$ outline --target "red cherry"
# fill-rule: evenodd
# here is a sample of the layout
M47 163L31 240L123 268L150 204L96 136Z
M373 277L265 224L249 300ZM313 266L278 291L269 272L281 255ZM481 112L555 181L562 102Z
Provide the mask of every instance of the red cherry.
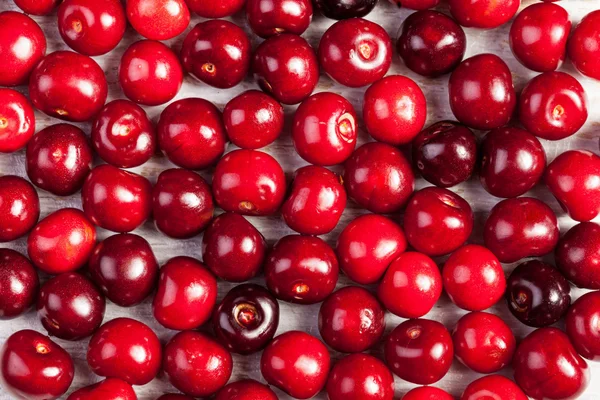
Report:
M233 15L239 11L244 7L246 0L223 0L216 2L212 0L186 0L190 10L202 17L207 18L221 18Z
M399 7L401 7L416 10L423 10L427 9L432 8L438 5L440 0L390 0L391 3L395 4ZM444 399L437 399L440 400L446 400ZM413 399L416 400L418 399ZM434 400L436 399L431 399Z
M37 222L40 214L40 207L38 194L33 186L26 180L16 176L6 175L0 177L0 242L7 242L15 240L23 236L31 230Z
M567 49L569 58L572 62L576 69L580 71L583 75L596 79L600 79L600 65L599 61L600 49L600 30L597 28L600 21L600 10L595 10L586 15L575 28L571 37L568 42Z
M190 21L190 12L184 0L128 0L126 6L127 18L134 29L143 36L151 40L166 40L174 38L185 31Z
M95 384L82 388L72 393L66 400L137 400L136 394L131 385L126 382L119 379L109 378Z
M14 318L26 312L34 303L38 293L39 283L39 279L36 271L28 259L16 251L9 249L0 249L0 320L6 320Z
M377 3L377 0L315 0L314 3L316 7L320 10L322 14L328 18L340 20L363 17L369 14L375 7Z
M250 26L253 32L262 38L266 38L283 33L289 33L299 35L305 32L311 22L313 14L313 8L311 0L248 0L246 7L246 15Z
M188 396L181 394L166 394L161 396L156 400L194 400L194 399Z
M486 29L499 27L509 21L516 13L520 5L520 0L453 0L449 0L450 13L462 26Z
M528 398L519 387L519 386L509 379L500 375L489 375L478 379L469 384L461 396L461 400L489 400L491 395L504 400L528 400Z
M443 390L435 387L427 386L422 386L411 390L402 397L402 400L455 400L452 396Z
M588 359L594 361L600 360L600 326L598 323L600 316L600 292L590 292L585 294L573 303L566 316L566 331L571 342L579 354Z
M52 12L53 10L58 4L61 0L14 0L14 3L22 10L27 14L38 15L46 15Z
M229 384L219 391L215 399L216 400L278 400L277 396L269 387L251 379L246 379L235 382Z
M353 354L345 357L336 363L333 367L328 378L326 388L329 400L393 400L394 396L394 379L392 374L383 362L372 356L364 354Z
M35 130L35 117L33 108L25 96L18 92L12 89L0 88L0 153L12 153L24 147L34 134Z
M555 251L555 257L557 266L565 276L578 287L590 289L600 289L600 225L592 222L582 222L569 230L559 241Z

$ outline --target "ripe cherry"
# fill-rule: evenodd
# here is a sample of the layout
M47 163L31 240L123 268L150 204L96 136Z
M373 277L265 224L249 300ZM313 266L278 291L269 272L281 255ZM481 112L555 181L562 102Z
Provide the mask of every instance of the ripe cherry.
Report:
M600 49L600 30L597 28L600 21L600 10L595 10L585 16L575 28L567 46L568 56L577 70L578 70L584 75L596 79L600 79L600 65L599 61Z
M580 288L595 289L600 289L600 225L593 222L582 222L569 230L559 241L555 251L555 258L557 266L564 276Z
M600 326L598 323L600 316L600 292L590 292L585 294L573 303L566 316L566 331L572 344L580 355L587 359L594 361L600 360Z
M520 4L520 0L504 0L500 1L494 0L449 0L450 13L462 26L486 29L496 28L506 23L515 15L519 8Z
M315 0L315 7L320 10L323 15L329 18L338 20L363 17L370 13L375 7L378 1L376 0Z
M24 256L14 250L1 248L0 251L0 320L6 320L14 318L26 312L33 304L38 294L39 284L39 280L37 272L29 260Z
M118 400L137 400L136 394L131 385L124 381L114 378L108 378L97 383L80 389L72 393L67 399L68 400Z
M372 356L365 354L353 354L345 357L336 363L333 367L328 378L326 388L328 399L333 400L393 400L394 396L394 379L392 374L383 362Z
M311 0L249 0L246 5L245 11L250 27L254 33L263 38L266 38L283 33L289 33L299 35L305 32L311 22L313 14L313 8Z
M202 17L207 18L221 18L233 15L239 11L244 7L246 0L223 0L216 2L212 0L186 0L187 5L189 6L190 10Z
M246 379L235 382L229 384L219 391L214 400L278 400L277 396L269 387L251 379Z
M130 23L137 32L148 39L153 40L167 40L175 37L184 32L190 21L190 12L184 0L128 0L126 4L127 17Z
M488 400L492 396L505 400L527 400L529 399L523 392L516 383L501 375L488 375L471 382L464 391L460 399L463 400Z
M0 88L0 153L11 153L23 148L32 137L35 131L35 117L33 108L25 96L15 90L4 88Z
M53 10L58 4L61 0L14 0L14 3L24 12L28 14L37 15L46 15L52 12Z
M12 241L17 239L23 236L33 228L37 222L40 214L40 206L38 194L35 189L29 182L22 178L10 175L0 176L0 243Z

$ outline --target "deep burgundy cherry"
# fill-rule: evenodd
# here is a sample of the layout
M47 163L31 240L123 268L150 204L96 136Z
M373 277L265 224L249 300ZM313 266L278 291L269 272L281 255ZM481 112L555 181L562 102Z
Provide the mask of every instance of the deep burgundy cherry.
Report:
M452 337L446 328L439 322L423 319L411 319L400 324L393 330L385 343L384 351L386 363L391 370L402 379L412 383L424 385L435 383L447 374L451 366L454 355Z
M247 281L257 275L262 267L266 255L267 245L263 235L249 222L239 214L231 213L224 213L214 219L204 233L202 241L202 253L203 261L215 275L226 281L239 282Z
M142 237L132 234L121 234L111 236L99 243L94 249L89 262L89 271L92 279L101 289L108 299L120 306L127 307L140 303L151 293L156 284L159 273L158 263L148 242Z
M382 78L390 68L392 60L392 45L391 40L384 28L373 22L359 18L353 18L340 21L331 26L323 35L319 44L318 55L320 64L324 70L332 79L345 86L358 88L371 84Z
M441 274L438 267L432 259L423 254L415 252L407 252L402 254L391 263L378 287L378 297L386 308L392 313L403 318L420 318L430 311L441 296L443 286Z
M278 298L285 301L302 304L314 304L322 301L334 290L338 280L339 268L338 262L335 252L321 238L310 236L290 235L282 238L276 243L268 254L264 266L265 280L269 289Z
M209 101L199 98L187 98L172 103L162 111L157 127L157 132L159 147L171 162L183 168L197 170L208 168L216 163L224 153L227 140L225 130L219 110Z
M14 250L1 248L0 251L0 320L5 320L14 318L26 312L34 303L38 293L39 283L39 279L36 271L30 261L25 257Z
M256 149L264 147L272 143L279 137L283 130L284 124L284 111L282 106L272 97L262 92L255 90L249 90L239 95L228 102L223 111L223 120L229 140L238 147L246 149Z
M26 180L17 176L7 175L0 177L0 243L12 241L23 236L31 230L37 222L40 214L40 204L38 195L34 187Z
M279 324L279 305L276 299L268 290L261 286L253 284L242 284L229 291L213 314L213 325L216 336L221 343L232 352L242 354L252 354L262 349L273 339Z
M0 86L16 86L26 84L32 71L38 62L45 56L46 50L46 39L43 32L37 23L26 15L18 12L10 11L0 12L0 52L3 56L3 61L0 67ZM42 2L36 2L37 5Z
M179 256L170 259L166 264L161 267L157 291L153 300L153 315L160 324L169 329L178 330L189 330L194 329L202 325L210 319L217 300L217 281L210 271L201 263L190 257Z
M104 377L121 379L132 385L144 385L150 382L157 374L161 366L162 350L161 344L157 336L147 325L129 318L116 318L104 324L92 337L89 343L87 354L87 361L89 366L94 373Z
M520 5L520 0L449 0L450 13L462 26L486 29L496 28L508 22L516 13Z
M510 198L519 196L531 189L541 180L546 166L546 155L543 147L537 138L525 130L512 127L494 129L486 135L481 146L481 165L479 172L481 184L488 192L497 197Z
M181 394L166 394L161 396L156 400L194 400L194 399L188 396Z
M297 104L307 98L313 91L318 83L319 75L319 67L317 58L313 49L306 40L299 36L291 34L282 34L269 38L260 45L253 54L252 69L255 79L263 90L272 95L280 102L286 104Z
M184 0L128 0L126 4L127 19L135 30L147 39L156 40L166 40L174 38L185 31L189 24L190 20L190 12Z
M547 186L570 217L577 221L588 221L595 218L600 212L600 185L589 183L600 181L600 157L593 153L585 150L569 150L559 155L548 167L544 179Z
M124 381L114 378L109 378L95 384L84 387L72 393L67 399L68 400L137 400L136 394L131 385Z
M176 55L169 47L158 41L142 40L131 45L123 54L119 68L119 82L125 96L139 104L151 106L161 105L173 99L177 94L183 82L183 69Z
M455 69L450 78L449 85L449 96L451 109L458 120L471 128L484 130L497 128L507 124L510 120L514 112L517 100L510 70L504 61L496 55L487 53L474 56L464 61ZM517 6L519 2L514 1Z
M74 194L82 188L85 180L91 171L94 156L90 142L85 133L78 127L63 123L50 126L37 133L29 142L26 149L26 167L28 176L32 183L38 187L59 196L66 196Z
M424 10L409 15L401 26L397 43L397 51L407 67L418 74L428 77L437 77L453 71L463 59L466 49L466 36L463 30L454 19L442 13L435 11Z
M269 215L277 212L283 202L286 190L285 176L282 168L276 159L266 153L253 150L235 150L224 156L218 163L214 172L212 186L215 199L217 204L226 211L236 212L246 215Z
M435 7L439 4L440 0L390 0L391 4L395 4L399 7L401 7L416 10L423 10ZM444 399L438 399L441 400L446 400Z
M268 386L251 379L246 379L235 382L229 384L219 391L214 400L278 400L277 396Z
M311 0L248 0L245 9L249 25L253 32L262 38L266 38L283 33L289 33L299 35L305 32L311 22L313 14L313 8Z
M59 398L67 391L73 381L74 373L74 366L71 357L64 349L54 342L50 338L32 330L21 330L11 335L4 343L0 352L0 380L4 392L19 399L46 399L51 400Z
M507 263L515 262L527 257L537 257L550 253L555 247L559 238L558 219L550 207L538 199L525 197L503 200L492 209L484 227L484 238L485 246L494 253L500 262Z
M294 398L303 399L311 398L321 391L325 386L329 372L331 362L329 353L325 345L315 337L300 331L289 331L275 338L264 351L261 358L261 371L263 376L268 383L277 387Z
M578 287L590 289L600 289L600 225L592 222L582 222L569 230L559 241L555 251L555 256L556 264L559 269L564 275L568 279Z
M197 235L207 227L213 217L214 205L210 187L204 179L194 172L182 169L170 169L161 172L153 189L153 216L157 228L166 235L175 238L189 238Z
M377 298L364 288L356 286L347 286L331 294L322 304L319 312L318 321L319 332L325 343L337 351L351 353L359 353L371 348L380 341L385 329L385 310Z
M353 354L345 357L336 363L331 370L326 386L327 395L329 400L394 400L394 377L390 371L383 362L372 356L365 354Z
M515 382L501 375L488 375L471 382L466 388L461 397L460 400L489 400L490 396L504 400L527 400L529 399L523 392Z
M206 18L221 18L233 15L239 11L244 7L246 0L222 0L217 2L210 0L185 0L191 10L200 16Z
M535 331L526 337L518 346L513 363L515 380L527 395L533 398L565 399L570 398L576 398L584 392L590 381L590 373L587 363L576 352L569 340L568 336L557 328L543 328Z
M94 149L103 160L112 165L122 168L131 168L139 166L145 163L154 155L156 148L156 136L154 126L143 109L133 102L126 100L114 100L106 105L98 115L92 125L91 138Z
M378 0L315 0L314 2L317 9L321 11L322 14L329 18L338 20L362 17L370 13L375 7Z
M422 386L411 390L402 397L402 400L454 400L454 398L444 390L435 387L429 386Z
M594 361L600 360L600 326L598 322L600 319L600 291L586 293L573 303L566 316L566 330L571 342L579 354L585 358Z
M83 0L65 0L60 5L58 12L58 26L61 37L70 48L84 55L95 56L106 54L115 48L123 38L127 24L127 20L123 6L119 0L103 0L91 2Z
M596 10L585 16L575 28L567 46L568 57L576 68L583 74L594 79L600 79L600 31L598 28L600 21L600 10Z
M394 147L383 143L367 143L357 149L345 163L344 176L344 183L349 197L353 199L359 206L375 213L392 213L397 211L406 204L414 189L414 176L410 165L401 151Z
M363 285L377 283L384 274L391 262L406 250L407 246L406 238L400 226L390 219L380 215L372 214L367 214L358 217L349 223L343 230L338 238L336 251L342 271L353 281Z
M5 88L0 88L0 153L12 153L24 147L34 134L35 130L35 117L33 108L26 97L20 93L14 90Z
M202 333L191 331L185 331L177 334L167 343L164 349L163 368L168 379L174 387L184 393L193 397L207 397L215 393L225 385L231 376L233 363L230 353L216 341Z
M14 3L24 12L28 14L37 15L46 15L52 12L52 11L58 4L61 0L14 0Z
M470 205L460 196L446 189L434 187L428 187L414 193L409 202L404 213L404 227L407 239L411 246L418 251L431 256L438 256L450 253L465 243L473 231L474 218Z
M87 262L91 255L96 241L96 231L94 226L81 210L70 208L65 208L52 213L40 221L30 233L27 242L27 248L29 257L36 267L45 272L54 275L79 269Z

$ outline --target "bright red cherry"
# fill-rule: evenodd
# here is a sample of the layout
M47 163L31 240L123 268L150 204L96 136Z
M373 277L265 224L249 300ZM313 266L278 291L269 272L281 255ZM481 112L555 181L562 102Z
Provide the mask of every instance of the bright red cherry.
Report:
M14 318L26 312L34 303L38 293L39 283L39 279L36 271L30 261L25 257L19 253L13 250L12 249L0 249L0 320L6 320Z
M449 0L450 13L462 26L486 29L496 28L508 22L517 12L520 5L520 0Z
M23 11L28 14L37 15L46 15L52 12L53 10L58 4L61 0L14 0L14 3Z
M600 19L600 10L595 10L586 15L575 28L567 46L568 56L577 70L578 70L584 75L596 79L600 79L600 31L599 27Z
M435 387L429 386L422 386L411 390L402 397L402 400L455 400L452 396L443 390Z
M108 378L104 380L92 385L80 389L72 393L66 400L137 400L136 394L131 385L124 381L114 378Z
M528 400L528 398L519 387L519 386L509 379L500 375L488 375L471 382L464 391L460 399L463 400L489 400L491 396L504 400Z
M600 326L598 322L600 319L600 292L590 292L585 294L573 303L566 316L566 331L572 344L580 355L590 360L596 361L600 360Z
M245 10L247 18L252 31L260 37L265 38L284 33L289 33L299 35L305 32L311 22L313 14L313 8L311 0L248 0Z
M24 147L34 134L35 130L35 117L33 108L25 96L18 92L12 89L0 88L0 153L12 153Z
M393 400L394 396L394 379L392 374L383 362L372 356L365 354L353 354L345 357L336 363L333 367L328 378L326 388L329 400Z
M174 38L185 31L189 24L190 20L190 12L184 0L128 0L126 6L127 18L134 29L143 36L151 40L166 40Z
M17 176L6 175L0 177L0 242L7 242L15 240L23 236L31 230L37 222L40 214L40 206L38 194L33 186L26 180Z
M221 18L233 15L239 11L244 7L246 0L223 0L216 2L212 0L186 0L190 10L202 17L207 18Z
M559 241L555 251L555 257L557 266L565 276L569 280L579 287L590 289L600 289L600 225L592 222L582 222L569 230Z
M235 382L229 384L219 391L214 400L278 400L277 396L269 387L251 379L246 379Z
M320 10L322 14L328 18L340 20L345 19L364 17L374 9L377 3L377 0L316 0L314 1L316 8Z

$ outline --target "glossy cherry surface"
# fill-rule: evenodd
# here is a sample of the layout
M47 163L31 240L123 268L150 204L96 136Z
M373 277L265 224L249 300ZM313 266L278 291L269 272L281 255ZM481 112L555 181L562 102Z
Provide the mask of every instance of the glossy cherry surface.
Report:
M600 292L590 292L585 294L573 303L566 316L566 331L572 344L580 355L590 360L595 361L600 360L600 326L598 323L600 316Z
M128 20L134 29L143 36L152 40L166 40L174 38L185 31L189 24L190 20L190 12L184 0L128 0L126 4L126 11Z
M488 400L491 396L505 400L528 400L528 398L515 382L501 375L488 375L474 381L467 386L460 399L461 400Z
M246 6L245 11L250 27L254 33L263 38L266 38L283 33L289 33L299 35L305 32L311 22L313 14L312 0L248 0Z
M567 47L568 56L574 65L582 74L595 79L600 79L600 32L598 28L600 21L600 10L596 10L585 16L575 28L569 41Z
M157 400L194 400L194 399L188 396L181 394L165 394L158 398Z
M494 0L449 0L450 13L462 26L486 29L496 28L508 22L517 12L520 5L520 0L504 0L500 1Z
M411 390L405 394L402 398L402 400L454 400L454 398L444 390L435 387L429 386L422 386Z
M137 400L136 394L131 385L124 381L114 378L109 378L95 384L84 387L72 393L66 400Z
M221 18L233 15L243 9L243 8L247 0L224 0L216 2L209 0L185 0L190 10L202 17L207 18Z
M278 400L277 396L268 386L251 379L244 379L227 385L219 391L214 400Z
M38 194L33 186L26 180L17 176L7 175L0 177L0 243L12 241L23 236L31 230L37 222L40 214L40 206Z
M555 251L555 256L556 264L559 269L564 275L568 279L578 287L590 289L600 289L600 225L592 222L583 222L571 228L559 241Z
M338 20L362 17L370 13L375 7L377 3L377 0L315 0L314 2L317 9L325 16L329 18Z
M353 354L345 357L336 363L331 370L326 386L326 390L328 395L328 399L333 400L392 400L394 397L394 379L392 374L383 362L372 356L365 354Z
M35 130L35 117L33 108L25 96L15 90L4 88L0 88L0 153L12 153L24 147L34 134Z
M14 250L1 248L0 251L0 320L5 320L15 318L28 310L34 303L38 293L39 283L39 279L36 271L30 261L25 257Z
M38 15L46 15L52 12L52 11L58 4L61 0L14 0L14 3L22 10L27 14Z

